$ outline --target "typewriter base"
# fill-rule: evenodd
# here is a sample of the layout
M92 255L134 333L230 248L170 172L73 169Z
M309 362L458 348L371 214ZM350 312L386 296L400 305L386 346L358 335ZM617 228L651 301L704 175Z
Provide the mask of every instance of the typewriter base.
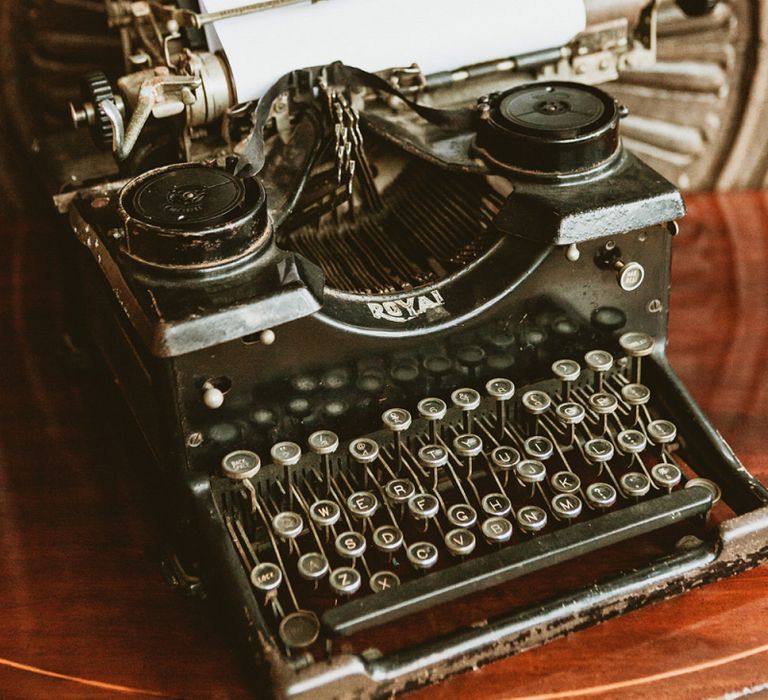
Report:
M615 580L597 590L592 587L552 601L535 609L488 621L485 625L462 633L445 642L440 642L386 659L366 662L355 656L339 656L290 677L277 676L275 680L280 696L292 698L380 697L408 691L423 685L440 682L453 675L478 668L495 660L531 649L576 631L746 570L768 560L768 506L736 518L722 524L719 554L702 546Z

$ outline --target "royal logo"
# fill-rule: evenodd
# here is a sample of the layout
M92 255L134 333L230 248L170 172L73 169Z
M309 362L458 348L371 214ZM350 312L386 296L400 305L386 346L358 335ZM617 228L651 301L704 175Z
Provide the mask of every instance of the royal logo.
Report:
M444 301L440 293L436 290L429 294L410 297L381 303L369 302L368 306L374 318L381 319L396 323L405 323L424 314L433 309L443 307Z

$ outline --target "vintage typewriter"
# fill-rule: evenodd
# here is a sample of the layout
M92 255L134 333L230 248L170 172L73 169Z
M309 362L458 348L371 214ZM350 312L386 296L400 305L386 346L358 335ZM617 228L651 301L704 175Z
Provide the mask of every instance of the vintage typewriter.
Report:
M424 75L416 65L373 73L338 62L288 72L253 101L239 101L223 54L206 52L201 28L214 19L186 5L109 2L133 68L114 89L103 75L87 77L86 102L72 108L75 123L88 126L112 155L74 154L91 164L90 180L55 197L79 242L84 311L89 329L157 463L154 487L164 494L177 537L173 576L191 591L203 587L226 602L256 661L269 669L272 692L283 697L369 697L404 692L755 565L768 556L768 491L745 470L675 376L665 357L671 245L685 207L677 188L623 147L619 125L627 110L595 83L630 63L654 60L656 3L616 3L594 30L564 45L442 74ZM292 3L278 1L236 11L246 13ZM43 158L61 142L51 139L40 149Z

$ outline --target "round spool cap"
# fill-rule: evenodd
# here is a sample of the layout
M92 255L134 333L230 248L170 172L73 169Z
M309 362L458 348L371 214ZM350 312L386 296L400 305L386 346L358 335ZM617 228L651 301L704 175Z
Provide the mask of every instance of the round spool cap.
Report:
M620 150L619 127L619 109L614 99L602 90L592 86L568 82L551 81L518 86L490 100L490 117L481 121L475 145L496 165L532 175L562 176L584 172L600 166L611 160Z
M237 260L261 248L268 241L266 194L259 180L240 178L220 168L194 163L184 163L151 170L128 183L120 193L119 210L125 224L125 254L134 260L153 267L182 270L205 269Z

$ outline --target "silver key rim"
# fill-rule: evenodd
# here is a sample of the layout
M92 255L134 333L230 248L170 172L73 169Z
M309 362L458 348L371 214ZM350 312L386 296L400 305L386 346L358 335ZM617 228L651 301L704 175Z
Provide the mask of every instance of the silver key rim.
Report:
M336 502L328 500L316 501L310 506L309 513L311 519L317 524L323 527L328 527L334 525L339 519L341 515L341 511L339 506Z
M259 590L266 592L271 591L279 587L282 582L282 570L277 565L270 562L262 562L254 567L251 572L250 579L253 586Z
M509 400L514 396L515 386L511 380L504 378L496 378L489 380L486 384L486 391L490 397L503 401Z
M430 568L436 564L438 559L438 550L431 542L416 542L408 546L407 551L407 557L409 561L415 568L422 569L426 569Z
M511 501L506 495L499 493L492 493L484 495L481 501L481 506L484 513L490 516L506 516L511 512L512 508Z
M390 553L398 550L403 545L404 539L402 531L398 528L392 525L384 525L375 529L372 536L372 540L375 547L381 551L386 553Z
M408 502L408 507L413 516L421 520L429 519L436 516L439 511L439 501L433 494L420 493L411 497Z
M640 472L630 472L621 476L620 483L622 490L627 497L641 497L645 495L650 491L651 483L647 476Z
M581 499L573 494L560 493L554 496L550 502L552 509L556 516L562 519L575 519L580 515L583 509L583 505Z
M337 594L344 595L352 595L359 590L361 583L361 578L359 573L355 568L343 566L333 570L329 577L330 584L332 588Z
M350 495L347 500L347 508L354 517L359 518L369 518L373 516L380 505L377 498L372 492L366 491L359 491Z
M613 506L616 502L618 495L615 488L611 485L603 482L595 482L587 487L585 492L587 499L591 505L601 508L607 508Z
M261 464L259 456L254 452L247 450L237 450L227 454L222 460L222 471L227 478L237 481L240 481L253 478L259 473Z
M290 511L283 511L276 514L272 520L272 529L277 536L283 539L292 539L299 536L303 530L304 526L303 519L300 514Z
M354 559L363 555L368 547L364 536L357 532L353 531L346 531L339 534L334 541L334 548L337 554L344 558Z
M302 555L297 562L297 566L300 576L306 580L312 581L321 579L329 570L329 565L327 560L320 552L309 552Z
M508 519L498 516L486 519L481 525L481 530L486 540L493 543L501 543L509 541L513 534L513 525Z
M458 528L468 528L473 526L477 521L477 512L473 507L467 504L454 504L449 507L446 512L446 517L451 524Z
M516 465L515 470L518 479L524 483L531 484L542 482L546 477L546 467L540 461L530 459L528 460L523 460Z
M518 509L516 515L516 520L520 529L526 532L538 532L545 528L548 521L547 512L538 506L528 505Z
M465 556L473 552L476 545L476 539L474 534L470 531L463 528L456 528L446 533L444 540L446 546L453 555L458 556Z
M653 466L651 470L651 475L654 482L659 486L663 488L673 488L681 482L682 478L682 473L678 466L670 463L663 462Z

